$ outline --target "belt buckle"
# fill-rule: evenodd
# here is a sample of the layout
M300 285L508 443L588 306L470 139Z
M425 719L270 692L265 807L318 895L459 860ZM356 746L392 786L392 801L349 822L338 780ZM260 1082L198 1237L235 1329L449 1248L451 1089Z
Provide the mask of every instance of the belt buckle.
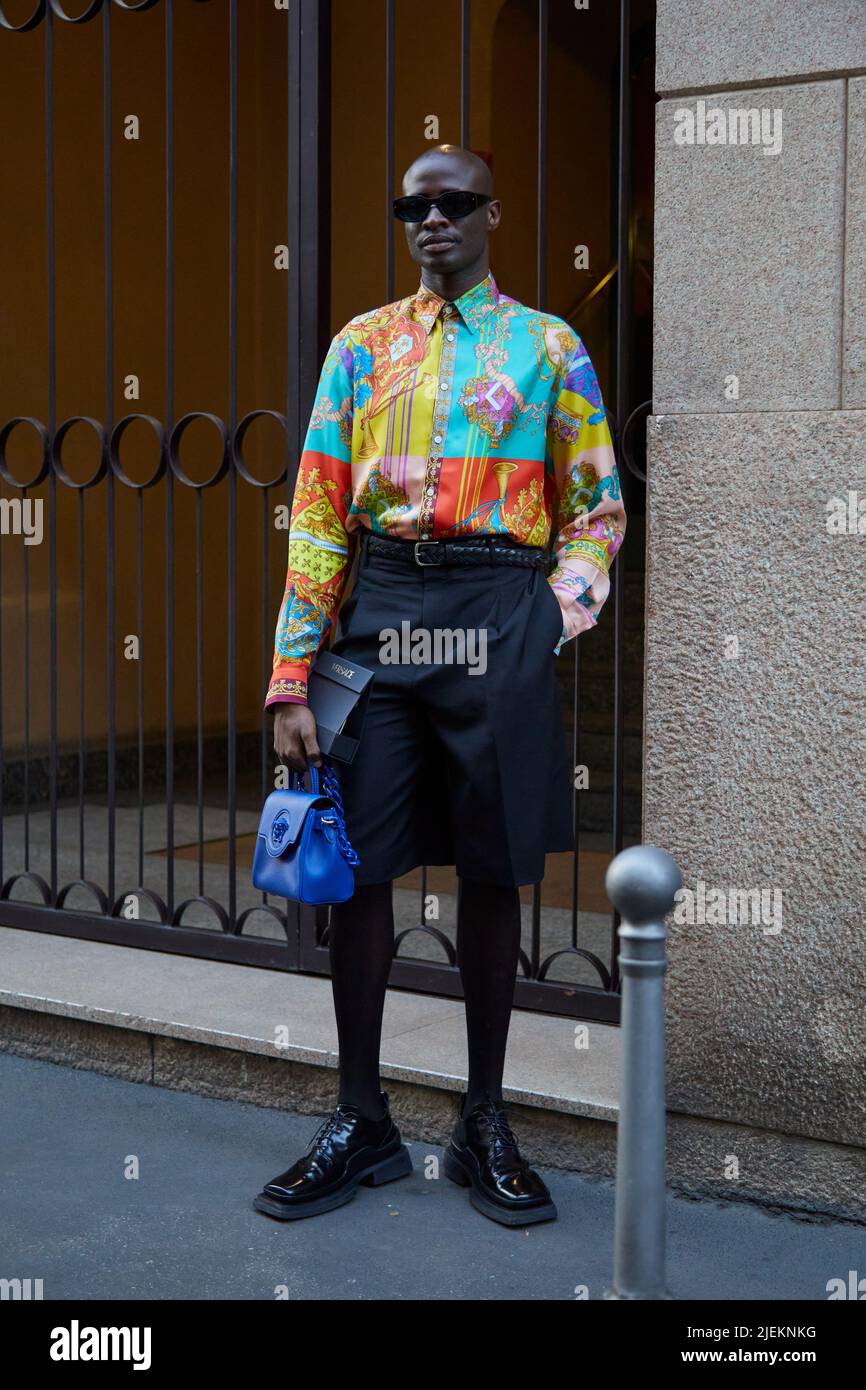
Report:
M440 547L440 541L436 540L422 541L414 542L414 557L416 564L422 567L429 567L440 562L432 559L428 561L420 559L419 550L423 547Z

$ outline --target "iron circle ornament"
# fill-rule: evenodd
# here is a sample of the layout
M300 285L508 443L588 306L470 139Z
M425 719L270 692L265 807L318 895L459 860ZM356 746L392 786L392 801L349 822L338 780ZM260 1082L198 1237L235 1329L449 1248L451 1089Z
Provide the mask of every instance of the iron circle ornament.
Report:
M281 913L270 904L260 903L244 910L237 918L234 929L231 934L238 937L243 936L245 925L252 916L258 913L268 916L288 934L288 918L286 913Z
M37 486L47 477L50 466L50 456L48 432L45 426L34 417L13 417L0 430L0 475L10 486L22 490ZM41 438L42 444L42 460L38 471L31 480L22 482L13 475L7 466L6 457L7 441L17 426L23 424L30 424Z
M646 419L652 411L652 400L647 400L636 407L628 417L623 428L620 444L620 451L630 472L645 483L647 480L645 471L641 470L632 457L630 431L633 431L635 424L639 417Z
M61 21L73 24L84 24L93 19L103 8L104 0L91 0L91 2L80 15L76 16L67 14L63 7L62 0L49 0L52 11Z
M189 907L196 905L204 907L211 911L219 923L223 935L232 935L231 928L226 909L212 898L205 895L196 895L185 900L178 905L170 924L177 927L187 927L195 924L183 922L183 915Z
M275 419L282 426L284 433L288 438L288 423L284 415L274 410L261 408L251 411L237 425L232 442L232 455L237 472L249 483L257 488L266 489L280 484L288 478L288 465L284 466L278 476L266 481L262 481L253 476L246 465L243 456L243 442L250 427L258 418L267 417Z
M49 0L52 10L62 21L75 24L84 23L92 19L102 10L105 0L91 0L90 4L80 16L70 16L64 11L62 0ZM160 0L110 0L116 7L127 12L140 12L154 7Z
M38 0L33 13L28 19L18 23L8 20L3 7L0 3L0 26L9 31L22 33L35 28L45 17L45 0Z
M92 417L80 416L72 416L63 422L57 430L51 448L51 454L54 473L65 485L73 489L82 490L95 486L107 474L107 457L105 431L102 423ZM100 440L100 462L92 477L83 482L78 482L71 477L62 466L62 445L66 436L73 427L80 423L89 425Z
M26 870L9 877L2 885L0 889L0 899L6 901L27 903L27 899L13 899L11 895L14 887L20 882L28 882L33 884L41 895L45 906L51 906L51 890L49 885L42 876L32 871Z
M454 966L457 962L456 952L453 944L446 934L438 928L424 923L407 927L395 936L393 956L395 960L401 959L399 952L402 942L412 933L416 932L420 933L427 939L435 939L442 948L449 966Z
M91 880L81 878L64 885L59 891L54 906L58 909L62 909L65 905L68 897L76 889L83 888L90 892L98 905L99 914L105 916L109 911L109 902L106 894L100 886Z
M118 421L113 430L108 444L108 459L113 474L126 486L135 490L143 490L153 487L167 472L165 432L162 422L154 417L141 413L132 413ZM137 421L144 421L151 427L157 438L159 445L159 462L152 476L144 481L138 482L127 475L120 462L120 441L129 426Z
M228 471L230 460L229 442L225 424L220 417L208 412L191 412L179 419L171 431L168 444L168 459L172 472L183 484L194 489L200 490L213 486L221 480ZM219 465L211 477L202 482L196 482L187 475L180 464L179 452L181 440L188 427L198 420L208 420L216 427L222 440L222 453Z
M599 977L600 987L609 992L612 987L612 981L610 973L600 958L594 952L578 947L568 946L555 951L545 958L539 967L535 978L541 982L546 980L549 970L558 959L565 957L575 957L587 961L595 970Z

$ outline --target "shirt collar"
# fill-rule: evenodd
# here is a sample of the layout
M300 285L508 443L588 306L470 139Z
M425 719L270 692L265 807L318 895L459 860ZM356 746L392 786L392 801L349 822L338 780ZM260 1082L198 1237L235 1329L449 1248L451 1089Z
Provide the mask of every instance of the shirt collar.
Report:
M478 332L486 315L498 305L500 295L493 274L489 272L484 278L453 301L468 329L474 334ZM414 298L415 318L429 334L446 300L427 287L422 282Z

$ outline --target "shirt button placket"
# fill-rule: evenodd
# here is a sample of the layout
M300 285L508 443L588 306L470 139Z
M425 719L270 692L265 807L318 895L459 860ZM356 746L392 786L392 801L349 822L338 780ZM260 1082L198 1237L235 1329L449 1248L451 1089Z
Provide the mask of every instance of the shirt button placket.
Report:
M431 444L427 460L419 520L419 531L422 539L433 539L433 522L438 480L446 436L456 353L456 310L449 304L443 311L443 340L431 432Z

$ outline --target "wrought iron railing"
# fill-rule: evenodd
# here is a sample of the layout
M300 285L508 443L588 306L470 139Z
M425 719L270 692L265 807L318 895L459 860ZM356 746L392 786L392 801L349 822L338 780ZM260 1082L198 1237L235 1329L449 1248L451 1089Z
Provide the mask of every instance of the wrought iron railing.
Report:
M44 504L47 563L43 622L28 544L11 562L11 533L0 538L0 825L0 922L7 925L286 969L327 971L327 914L267 900L252 890L245 862L258 810L274 778L269 719L256 730L239 726L238 666L255 650L262 693L267 680L284 547L274 539L274 505L289 499L323 350L328 340L328 264L329 6L298 0L285 13L286 201L285 396L242 413L239 408L239 0L186 0L225 25L228 83L226 261L228 318L226 340L205 346L227 360L227 408L176 412L176 22L185 0L83 0L39 0L30 8L5 0L0 5L0 71L17 61L15 43L42 43L47 383L44 414L12 413L0 429L0 503L12 524L27 502ZM111 47L116 23L161 23L164 60L164 411L118 412L115 272L118 255L112 215L116 98ZM104 331L104 407L100 418L87 412L58 419L56 27L90 24L101 50ZM531 892L516 1000L520 1006L611 1020L618 1016L615 914L606 933L588 941L581 899L581 849L569 867L569 900L553 933L541 884ZM640 479L631 450L641 408L634 412L631 354L631 5L621 0L616 90L616 263L598 291L613 295L613 418L626 421L619 454ZM404 913L392 978L397 986L459 994L453 937L424 914L432 883L425 869ZM607 619L612 624L609 855L624 844L623 713L626 554L619 553ZM537 39L536 303L547 304L549 0L525 0L535 15ZM389 210L395 174L396 5L385 0L384 205ZM215 574L224 603L220 696L224 696L224 735L207 732L213 652L207 629ZM129 615L138 640L132 735L118 716L122 619ZM460 140L471 143L471 4L462 0L460 26ZM245 452L266 427L281 440L270 476L260 477ZM574 650L571 681L573 757L581 761L582 653ZM194 729L176 728L178 677L194 686ZM185 463L190 434L200 443L207 430L215 443L202 476ZM142 476L126 461L131 440L153 439L153 465ZM77 625L77 669L70 675L57 658L68 625ZM396 268L388 210L383 300L394 298ZM58 710L77 703L77 737L60 740ZM95 463L83 476L67 460L81 452L83 436L95 445ZM161 735L147 728L154 685L159 684L164 715ZM207 539L217 505L224 524L224 549L215 554ZM241 549L258 557L255 579L238 570ZM4 741L4 712L15 704L21 725ZM160 640L153 640L153 592L161 591ZM46 738L33 737L34 718L47 703ZM101 711L104 693L104 737L93 737L93 710ZM99 665L92 658L95 622L103 625ZM176 620L180 601L192 607L188 624ZM15 462L35 441L36 463ZM580 792L574 791L574 820L580 831ZM97 548L93 521L105 515ZM157 9L147 21L132 14Z

